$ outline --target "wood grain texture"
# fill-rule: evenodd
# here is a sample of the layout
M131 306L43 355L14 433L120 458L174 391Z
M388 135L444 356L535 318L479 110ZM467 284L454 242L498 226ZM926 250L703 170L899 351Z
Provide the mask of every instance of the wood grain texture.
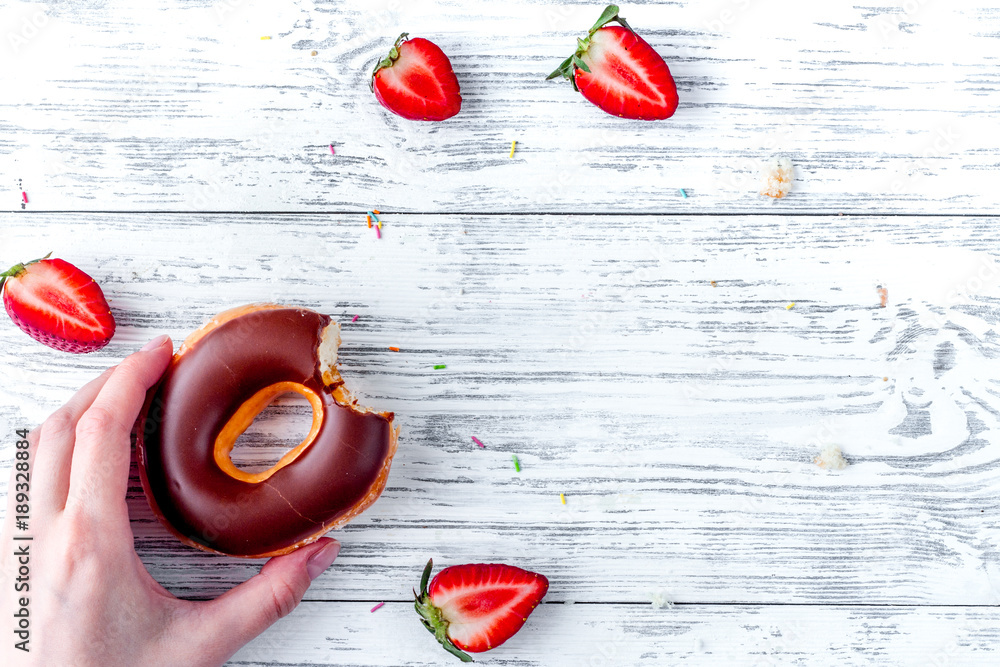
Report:
M660 609L647 605L572 605L542 604L517 636L492 652L475 657L478 663L525 667L588 667L684 665L742 665L760 667L779 665L879 665L933 666L989 664L1000 635L996 608L737 606L681 605ZM389 603L373 614L368 603L305 603L290 617L235 655L230 664L244 666L330 664L346 667L424 667L460 664L445 654L416 619L411 603Z
M404 431L386 491L369 512L335 534L344 546L336 564L314 583L301 607L235 656L232 665L441 665L450 661L417 622L408 599L424 562L505 561L547 574L551 592L518 637L480 661L512 665L801 664L974 665L994 663L1000 600L1000 274L996 226L1000 137L995 131L1000 11L986 2L787 3L774 0L628 2L621 12L669 63L682 98L676 117L656 124L605 116L562 82L543 81L600 13L600 3L313 0L80 1L48 0L0 6L0 184L0 261L56 254L79 265L103 284L120 326L112 345L94 355L68 356L35 344L9 324L0 326L0 495L13 458L13 430L39 423L87 379L163 331L178 341L219 310L251 301L285 302L329 312L343 324L342 371L364 403L396 413ZM450 56L464 93L462 114L442 124L407 123L378 107L366 84L371 67L402 31L434 39ZM151 517L133 468L128 500L138 552L156 579L180 597L209 599L254 574L261 563L212 556L180 545ZM298 400L280 400L241 440L244 463L265 467L296 441L308 411ZM777 203L756 195L757 165L775 153L790 156L798 169L792 196ZM828 444L841 446L852 466L839 474L820 470L811 459ZM387 213L380 241L357 214L374 206ZM652 598L678 603L658 610Z
M239 303L268 300L310 306L336 315L344 326L343 373L364 403L397 412L404 433L385 494L371 510L337 534L345 545L334 576L316 581L309 595L316 600L405 600L423 562L510 561L549 575L552 601L636 603L659 591L678 602L750 603L997 604L998 502L996 372L999 291L992 218L821 216L389 216L379 241L359 216L251 215L9 214L3 222L2 245L17 257L62 247L104 286L122 326L113 344L92 356L71 357L39 347L10 325L0 329L3 424L35 424L88 377L161 331L179 340L216 312ZM153 520L134 479L130 498L138 549L156 578L178 595L209 598L250 575L258 565L183 549ZM841 475L823 472L810 461L826 443L841 445L853 465ZM305 415L291 403L260 426L261 433L285 430ZM880 308L878 286L889 289L888 307ZM510 454L518 454L524 470L515 473ZM277 460L277 447L253 455Z
M616 119L591 106L562 81L543 81L600 13L600 5L528 0L481 2L375 0L270 2L243 0L129 3L123 0L71 3L53 1L38 3L11 2L0 11L5 60L0 81L8 92L0 102L0 166L6 210L19 209L23 186L32 210L329 211L516 211L791 212L991 212L1000 202L992 177L1000 158L995 112L1000 14L989 3L891 2L788 3L775 0L643 3L623 5L623 15L666 58L678 83L681 105L674 119L653 123ZM371 68L403 30L433 38L449 54L462 86L465 107L459 116L438 125L404 121L379 107L367 87ZM758 164L776 153L790 156L798 167L793 195L777 204L756 195ZM512 139L519 141L514 159L507 158Z

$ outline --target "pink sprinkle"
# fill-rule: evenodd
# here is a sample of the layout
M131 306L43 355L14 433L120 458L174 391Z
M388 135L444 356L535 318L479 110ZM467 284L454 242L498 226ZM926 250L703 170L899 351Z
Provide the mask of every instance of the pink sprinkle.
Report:
M381 234L380 227L376 227L377 236L380 240L381 238Z
M335 155L335 152L333 144L330 144L330 150L331 154Z
M370 610L372 614L373 613L383 606L386 603L382 602L381 602L375 606Z
M355 315L352 320L352 322L356 322L359 318L359 315Z
M484 448L485 448L485 446L477 437L473 436L471 438L473 442L475 442L479 447Z
M26 193L27 192L22 191L22 194L24 203L28 203L28 197Z

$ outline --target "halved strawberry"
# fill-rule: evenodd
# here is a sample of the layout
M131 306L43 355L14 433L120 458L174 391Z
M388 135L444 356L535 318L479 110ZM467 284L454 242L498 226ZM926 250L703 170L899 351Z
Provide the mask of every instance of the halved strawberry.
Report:
M104 347L114 335L116 324L102 290L90 276L71 264L61 259L49 259L49 255L38 260L17 264L0 275L0 286L6 311L17 326L37 341L59 350L75 353L88 353Z
M425 627L434 635L444 648L465 662L472 662L472 658L462 651L483 652L499 646L516 633L547 592L548 580L542 575L504 564L471 564L448 567L437 574L427 587L434 560L428 560L421 579L421 593L416 596L415 607Z
M452 117L460 111L462 101L458 82L448 58L438 46L426 39L421 38L407 39L408 33L403 33L396 41L386 58L380 61L373 71L370 86L379 102L390 111L410 120L439 121Z
M576 89L588 100L610 114L631 119L650 120L666 119L673 115L678 105L678 97L675 84L668 67L660 55L618 15L619 7L610 4L584 39L578 39L578 50L548 76L547 80L562 76L571 81ZM621 26L607 26L611 21L618 22Z

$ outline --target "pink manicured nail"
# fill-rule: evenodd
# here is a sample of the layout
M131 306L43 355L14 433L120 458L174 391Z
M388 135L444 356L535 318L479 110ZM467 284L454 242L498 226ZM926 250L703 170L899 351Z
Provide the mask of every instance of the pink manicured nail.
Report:
M341 546L339 542L333 541L313 554L307 561L307 572L310 580L314 580L328 568L335 560L340 550Z
M169 336L164 334L157 337L148 342L145 346L142 347L140 351L150 351L155 349L161 346L165 343Z

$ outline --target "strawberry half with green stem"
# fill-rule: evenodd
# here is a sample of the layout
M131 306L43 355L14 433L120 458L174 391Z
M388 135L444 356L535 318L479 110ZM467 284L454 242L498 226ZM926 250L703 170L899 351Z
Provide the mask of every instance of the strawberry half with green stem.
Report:
M446 650L460 658L464 662L473 662L465 652L484 652L502 644L519 630L548 590L548 579L542 575L504 564L471 564L448 567L437 574L428 586L433 563L431 558L422 573L420 594L416 594L415 607L425 627L433 634Z
M609 5L584 39L578 39L577 51L548 76L547 80L562 76L572 82L575 89L582 93L584 97L609 114L631 119L656 120L669 118L676 110L678 103L677 87L663 58L618 15L619 9L617 5ZM618 22L620 26L608 26L612 22Z
M0 286L6 311L16 325L34 339L58 350L75 353L85 353L97 350L108 344L115 332L116 323L101 289L91 277L73 265L61 259L49 259L51 253L43 258L15 265L0 275Z
M441 121L456 115L461 108L462 99L458 82L448 58L438 46L429 40L421 38L408 39L408 33L404 33L396 40L387 57L377 64L372 74L370 86L382 106L402 117L412 120Z

